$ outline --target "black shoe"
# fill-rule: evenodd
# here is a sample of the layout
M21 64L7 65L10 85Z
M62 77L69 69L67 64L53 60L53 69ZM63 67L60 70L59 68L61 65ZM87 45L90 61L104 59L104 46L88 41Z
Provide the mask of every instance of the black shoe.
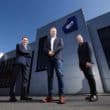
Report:
M10 102L17 102L17 100L14 96L14 98L10 98L9 101Z
M90 99L92 95L90 95L86 97L85 100L90 100Z
M90 102L94 102L98 100L98 96L96 95L92 95L89 100Z
M26 97L21 97L20 100L24 101L28 101L32 100L32 98Z

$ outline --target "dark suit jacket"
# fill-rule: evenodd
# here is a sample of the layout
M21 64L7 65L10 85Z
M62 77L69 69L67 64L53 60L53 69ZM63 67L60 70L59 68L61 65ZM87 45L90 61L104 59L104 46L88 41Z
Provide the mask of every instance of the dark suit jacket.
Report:
M91 62L91 51L89 46L87 42L82 43L84 44L79 45L78 50L79 64L80 68L82 69L86 67L86 62Z
M30 66L32 53L31 49L29 45L27 47L27 51L22 44L17 44L16 47L16 60L15 64L20 64L26 66Z
M54 56L50 57L48 54L48 53L51 49L51 44L50 43L51 41L50 40L52 39L48 38L46 39L44 43L44 51L46 55L47 55L49 59L54 59L52 58L56 59L60 59L63 60L62 57L62 51L64 47L64 43L62 38L57 37L54 42L54 46L53 46L55 54Z

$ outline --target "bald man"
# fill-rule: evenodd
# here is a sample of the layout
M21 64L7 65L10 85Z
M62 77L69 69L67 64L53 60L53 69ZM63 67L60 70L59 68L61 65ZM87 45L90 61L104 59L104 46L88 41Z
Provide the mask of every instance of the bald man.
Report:
M85 42L82 36L82 34L81 36L80 34L76 36L76 39L79 45L78 48L78 52L79 62L79 66L82 71L84 74L84 75L88 82L90 89L90 96L86 97L85 99L89 101L92 101L93 102L98 100L98 98L96 90L96 84L95 79L93 75L91 70L92 68L92 64L93 64L91 60L91 52L88 42Z
M58 37L57 35L57 31L56 27L51 27L50 30L50 35L45 42L44 47L44 52L47 56L47 67L48 83L48 96L44 99L43 100L44 103L48 102L52 102L53 100L52 96L53 88L53 82L54 70L55 70L58 81L59 95L59 104L63 104L65 103L64 96L64 84L63 79L62 64L62 51L64 47L64 44L63 39Z

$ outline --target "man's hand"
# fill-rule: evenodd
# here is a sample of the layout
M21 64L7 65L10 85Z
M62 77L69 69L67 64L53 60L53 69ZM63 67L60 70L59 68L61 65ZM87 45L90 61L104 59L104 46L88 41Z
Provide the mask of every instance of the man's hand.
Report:
M53 51L49 51L48 55L50 56L54 56L55 53Z
M92 63L88 62L86 62L86 67L92 67Z

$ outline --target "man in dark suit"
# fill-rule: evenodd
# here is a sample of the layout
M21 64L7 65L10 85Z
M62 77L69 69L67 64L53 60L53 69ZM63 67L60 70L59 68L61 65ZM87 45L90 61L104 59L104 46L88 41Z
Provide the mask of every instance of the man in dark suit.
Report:
M91 52L88 42L84 42L84 41L83 37L79 34L80 35L77 35L76 39L79 44L78 50L79 64L80 69L82 70L85 76L88 81L90 89L90 96L86 97L86 100L91 101L97 101L98 97L97 98L96 84L95 79L93 75L91 70L92 68L92 64L93 64L91 60Z
M16 45L16 57L15 66L14 70L13 79L10 89L10 101L16 101L15 94L15 90L14 92L16 80L18 74L18 70L19 72L22 76L21 89L21 95L20 100L29 100L32 98L28 98L27 90L28 84L29 72L31 61L31 56L32 52L30 46L28 45L29 41L28 37L26 36L25 36L22 38L22 42L21 43Z
M64 43L62 38L57 37L57 31L56 27L52 27L50 30L50 37L47 38L44 44L44 51L47 56L47 67L48 83L48 95L44 100L43 98L43 102L51 102L53 100L52 96L53 84L53 80L54 70L55 68L57 79L58 79L59 95L59 102L60 104L64 104L65 103L64 96L64 86L63 79L62 64L62 51L64 47Z

